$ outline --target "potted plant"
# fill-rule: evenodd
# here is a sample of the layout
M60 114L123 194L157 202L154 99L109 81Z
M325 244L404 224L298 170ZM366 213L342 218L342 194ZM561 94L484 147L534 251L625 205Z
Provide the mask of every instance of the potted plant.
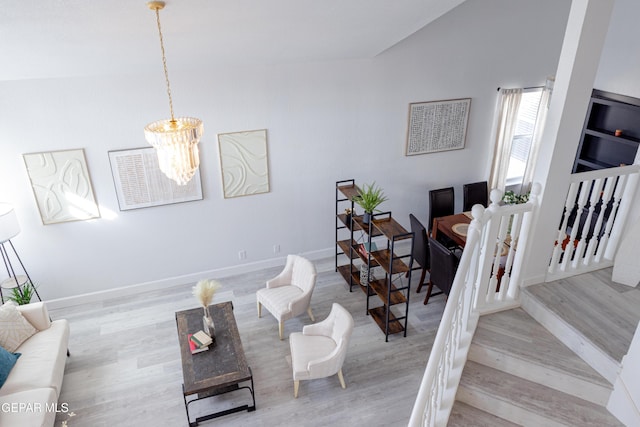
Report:
M509 190L504 193L503 200L506 204L518 204L525 203L528 201L529 197L529 193L521 194L516 194L513 191Z
M32 283L28 281L19 288L18 287L12 288L12 294L7 298L19 305L25 305L30 303L32 298L35 293L35 285L31 284Z
M388 199L384 194L381 188L376 186L375 182L371 184L364 184L363 188L359 190L357 195L353 197L353 201L364 209L363 221L365 224L369 224L370 218L374 211L378 211L376 207Z

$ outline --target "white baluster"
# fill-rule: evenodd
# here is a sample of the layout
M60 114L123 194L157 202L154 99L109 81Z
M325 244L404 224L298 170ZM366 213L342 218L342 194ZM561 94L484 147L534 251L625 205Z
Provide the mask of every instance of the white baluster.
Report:
M628 195L631 199L633 196L632 192L626 192L627 185L631 182L637 182L638 173L631 175L624 175L619 177L615 186L615 190L613 198L612 209L609 216L610 220L607 224L604 235L601 239L601 247L598 247L595 257L596 262L601 262L605 254L609 253L607 248L611 242L616 249L618 245L617 239L611 239L612 230L616 222L620 221L624 224L627 215L618 215L618 212L623 194ZM627 200L627 209L630 205L631 200ZM613 259L613 256L604 258ZM631 185L631 187L635 187L635 185ZM615 249L611 253L615 253Z

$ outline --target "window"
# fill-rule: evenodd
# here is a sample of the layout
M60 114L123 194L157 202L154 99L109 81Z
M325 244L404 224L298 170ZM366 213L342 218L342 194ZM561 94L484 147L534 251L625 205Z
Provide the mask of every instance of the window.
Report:
M511 190L517 193L525 193L529 191L544 126L553 85L553 79L549 78L544 87L527 89L501 89L496 109L496 121L494 130L495 146L490 181L490 187L502 190Z
M537 88L523 91L522 96L518 110L515 129L511 145L506 178L506 187L518 186L522 183L526 169L536 126L542 93L542 88ZM518 187L517 191L521 190Z

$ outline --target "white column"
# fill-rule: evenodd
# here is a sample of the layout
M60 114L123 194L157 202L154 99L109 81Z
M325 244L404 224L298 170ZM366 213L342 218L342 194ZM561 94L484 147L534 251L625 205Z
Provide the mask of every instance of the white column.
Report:
M525 285L543 282L557 234L569 184L568 179L571 172L596 74L612 11L614 0L573 0L571 7L556 75L555 83L545 128L534 174L533 181L542 184L543 188L538 211L535 217L531 232L535 239L530 239L529 254L523 277Z

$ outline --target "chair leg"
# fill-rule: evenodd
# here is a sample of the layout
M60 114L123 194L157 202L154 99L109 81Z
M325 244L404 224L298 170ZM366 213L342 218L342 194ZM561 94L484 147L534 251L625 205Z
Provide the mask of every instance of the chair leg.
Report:
M298 397L299 383L300 383L299 380L294 380L294 398L296 398Z
M284 321L279 321L279 334L280 340L284 340L283 339Z
M315 321L310 305L307 310L307 312L311 320L311 321L315 322Z
M428 286L427 291L423 304L425 305L427 304L432 292L433 284L430 279Z
M417 288L416 293L420 293L421 290L423 285L427 270L426 268L423 268L421 274L420 281L419 279L419 284Z
M257 305L258 317L261 318L261 310L262 306L260 302L258 301L257 300Z
M340 381L341 387L344 389L346 389L346 384L343 375L342 370L341 368L338 372L338 377Z

